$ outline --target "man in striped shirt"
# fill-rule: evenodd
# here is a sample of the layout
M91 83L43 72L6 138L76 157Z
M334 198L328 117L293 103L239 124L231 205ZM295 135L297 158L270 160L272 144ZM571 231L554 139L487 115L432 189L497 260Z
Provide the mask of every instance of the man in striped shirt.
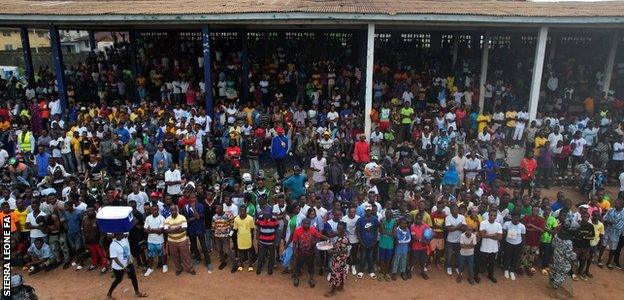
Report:
M256 273L258 275L261 273L265 260L268 254L268 274L272 275L275 262L275 243L277 239L277 230L279 226L278 220L273 216L271 207L267 207L262 211L262 215L256 220L256 224L258 240L259 253L258 253Z

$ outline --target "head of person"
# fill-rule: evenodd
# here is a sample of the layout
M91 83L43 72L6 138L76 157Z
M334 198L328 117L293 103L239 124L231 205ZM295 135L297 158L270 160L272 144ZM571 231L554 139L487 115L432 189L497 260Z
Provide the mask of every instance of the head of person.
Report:
M243 219L247 217L247 208L246 206L243 206L239 207L239 215L241 219Z
M43 246L44 242L43 238L40 237L35 239L34 243L37 249L41 249Z
M126 235L122 232L116 232L118 233L114 233L114 237L117 241L121 241L124 237Z
M172 218L176 218L178 215L178 209L177 205L171 205L169 208L171 215Z
M488 222L492 224L496 221L497 215L498 213L497 208L493 208L495 209L490 209L488 213Z

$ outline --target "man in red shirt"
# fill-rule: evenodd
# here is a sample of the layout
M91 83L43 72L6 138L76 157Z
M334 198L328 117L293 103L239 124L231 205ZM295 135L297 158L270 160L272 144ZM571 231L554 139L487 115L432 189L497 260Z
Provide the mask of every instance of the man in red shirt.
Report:
M356 163L361 164L365 164L370 162L370 147L367 141L365 140L366 136L364 134L360 134L362 135L359 135L359 140L355 143L354 150L353 158Z
M520 171L521 183L520 196L524 195L524 190L527 189L529 195L531 195L532 191L533 180L535 179L535 175L537 167L537 161L533 157L533 151L527 151L524 158L520 162Z
M302 220L301 227L296 228L292 240L294 247L294 252L296 256L294 279L293 283L296 288L299 284L299 277L300 277L303 265L306 264L308 269L309 277L309 284L312 289L315 285L314 279L315 251L316 243L318 239L326 240L327 238L320 233L315 227L310 227L310 219L307 218Z
M446 207L443 201L439 200L436 206L436 211L431 213L432 224L433 224L434 237L430 244L430 248L433 253L433 261L436 265L436 266L440 267L440 257L444 255L444 247L445 243L444 238L444 230L446 215L445 211Z
M521 260L521 264L529 276L533 275L536 271L534 264L538 256L540 243L540 239L545 227L545 220L539 214L539 206L533 206L530 214L523 217L522 222L526 228L525 242L523 247Z
M412 238L411 239L411 253L410 266L409 270L416 270L415 266L418 263L421 277L426 280L428 276L425 271L426 262L427 258L427 247L430 241L423 238L424 231L430 227L426 224L422 222L423 216L423 211L419 211L416 216L413 223L410 228ZM411 279L411 272L407 272L407 277ZM439 212L443 214L440 210Z

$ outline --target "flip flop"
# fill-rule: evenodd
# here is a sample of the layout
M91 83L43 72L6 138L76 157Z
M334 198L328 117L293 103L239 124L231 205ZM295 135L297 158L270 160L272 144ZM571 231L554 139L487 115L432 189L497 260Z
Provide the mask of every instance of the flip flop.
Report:
M148 294L143 292L138 292L140 293L135 294L135 297L140 298L144 298L148 297Z

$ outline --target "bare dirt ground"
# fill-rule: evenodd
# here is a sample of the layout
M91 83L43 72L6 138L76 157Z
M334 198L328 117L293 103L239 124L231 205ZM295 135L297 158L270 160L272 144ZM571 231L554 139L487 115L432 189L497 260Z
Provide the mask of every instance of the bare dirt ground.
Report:
M279 270L269 277L265 272L259 276L252 272L247 271L231 274L228 267L221 271L215 270L210 275L204 266L196 266L197 276L184 273L177 277L171 267L169 273L163 274L159 268L148 279L138 274L139 285L142 291L148 292L150 299L257 299L267 298L288 299L321 299L329 287L328 282L318 276L316 278L317 284L315 288L309 288L306 277L302 277L301 284L298 288L293 287L291 279L288 275L281 275ZM542 299L550 297L552 291L547 288L548 278L538 273L532 277L519 276L516 281L505 280L501 271L497 270L498 283L494 284L482 276L481 284L471 286L465 281L459 283L442 271L435 269L429 272L430 278L426 281L419 277L415 277L409 281L381 282L366 277L359 280L349 274L344 292L333 298L343 299L423 299L435 297L471 299L485 299L499 297L510 299ZM80 271L58 269L50 272L41 272L31 277L25 275L25 283L33 286L41 299L104 299L112 280L110 273L100 277L97 270L89 272L84 269ZM624 288L621 283L624 278L624 271L603 269L593 265L591 271L595 277L586 282L576 281L572 282L575 299L621 299ZM126 277L114 293L117 299L134 299L130 280ZM564 189L567 196L577 202L582 200L577 192ZM543 195L553 199L558 189L542 190ZM611 196L617 195L617 189L609 188ZM217 261L217 257L213 255L213 262Z

